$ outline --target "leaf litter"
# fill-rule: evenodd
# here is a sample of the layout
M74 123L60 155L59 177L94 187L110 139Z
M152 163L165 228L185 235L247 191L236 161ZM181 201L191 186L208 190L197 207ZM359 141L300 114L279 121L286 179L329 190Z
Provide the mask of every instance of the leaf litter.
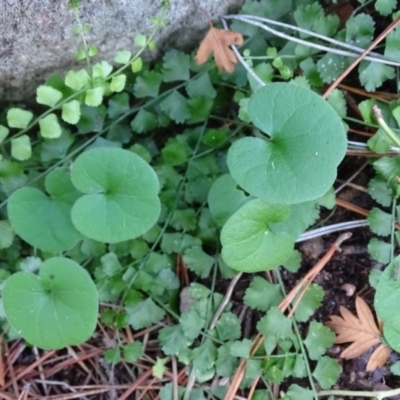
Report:
M215 28L210 24L210 28L207 34L201 43L195 58L198 65L200 65L206 62L211 54L213 52L215 63L219 71L224 70L229 73L233 73L234 69L234 65L239 61L236 55L229 46L236 45L240 46L244 43L243 36L237 32L224 30Z
M372 371L383 366L389 357L391 349L384 345L382 341L382 326L378 325L375 320L372 312L366 302L361 297L357 297L355 302L357 317L344 307L340 307L341 316L332 315L326 325L332 329L336 334L335 344L350 343L352 344L341 353L340 357L346 359L353 359L358 357L377 344L380 344L372 353L367 364L366 371Z

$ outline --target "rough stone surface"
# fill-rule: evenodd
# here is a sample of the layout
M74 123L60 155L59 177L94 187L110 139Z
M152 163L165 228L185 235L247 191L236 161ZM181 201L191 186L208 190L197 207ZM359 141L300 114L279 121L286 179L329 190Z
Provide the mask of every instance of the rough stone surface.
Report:
M72 34L72 29L76 24L73 11L68 9L68 0L0 0L0 101L18 100L31 98L34 94L36 87L52 73L63 73L72 68L85 65L83 60L78 64L75 60L75 51L82 46L80 37ZM82 23L89 23L93 28L87 35L88 42L98 47L99 53L94 60L103 60L112 61L117 51L124 49L134 52L133 37L138 34L149 35L152 29L151 17L160 14L161 0L81 0L79 11ZM213 20L226 13L236 11L244 0L171 0L171 6L165 15L167 26L160 31L156 38L158 50L149 57L159 56L162 51L169 48L189 49L197 44L208 25L207 18L201 8L206 9Z

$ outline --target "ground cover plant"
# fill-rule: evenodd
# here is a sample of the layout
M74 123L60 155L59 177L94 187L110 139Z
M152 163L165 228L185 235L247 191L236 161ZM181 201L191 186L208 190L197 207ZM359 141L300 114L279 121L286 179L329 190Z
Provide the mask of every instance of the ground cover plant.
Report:
M118 51L113 61L93 62L98 50L86 42L85 32L91 28L79 21L79 3L70 2L77 19L76 34L82 37L83 48L75 55L86 66L62 76L54 75L37 88L36 109L19 104L7 105L0 116L1 159L0 164L0 238L3 341L7 351L7 370L0 379L4 392L22 393L17 380L36 377L31 367L14 372L13 356L30 346L41 364L56 352L41 351L67 349L88 376L96 375L112 385L81 387L82 395L124 399L133 396L166 399L250 399L384 398L400 394L400 388L356 391L336 383L342 378L343 359L357 359L366 352L368 359L363 368L369 375L388 366L393 377L399 374L400 318L395 312L399 298L398 214L400 122L397 78L399 33L396 3L388 0L350 2L346 13L309 0L247 0L238 15L224 16L221 29L212 25L194 55L170 49L157 64L144 61L143 52L155 50L154 34L163 27L166 2L162 2L151 36L135 36L133 50ZM350 301L318 319L316 310L324 306L329 288L321 282L313 282L338 249L361 226L368 227L370 257L376 260L375 268L368 268L369 305L360 293L349 295ZM298 243L328 234L335 236L313 265L302 268ZM364 191L371 205L368 210L337 196L344 187L361 187L351 182L369 166L371 172ZM336 171L355 154L363 165L341 185ZM331 224L329 218L337 214L338 205L362 214L368 219ZM25 390L33 398L58 398L50 384L40 383ZM36 370L43 382L66 366L60 364ZM83 360L99 358L105 367L89 370ZM334 354L334 344L351 343L341 354ZM384 21L386 27L375 33L375 25ZM345 77L352 86L337 86ZM252 315L252 324L244 322L245 315ZM116 384L116 370L123 378Z

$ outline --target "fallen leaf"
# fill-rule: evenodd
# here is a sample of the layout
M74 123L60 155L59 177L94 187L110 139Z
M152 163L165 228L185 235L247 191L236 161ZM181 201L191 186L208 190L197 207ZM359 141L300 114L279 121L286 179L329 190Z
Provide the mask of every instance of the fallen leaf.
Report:
M229 73L233 73L234 66L238 61L237 57L229 46L234 45L243 45L243 36L237 32L218 29L211 26L207 34L201 43L195 58L198 65L205 63L208 59L211 53L213 53L216 65L219 71L225 70Z
M341 353L340 358L350 359L358 357L376 344L380 344L371 355L367 367L367 371L371 371L384 365L390 354L391 350L381 342L381 330L376 323L373 315L370 309L364 300L357 296L356 301L356 309L358 317L354 316L350 311L343 307L339 307L342 317L338 316L330 316L330 320L326 323L337 335L335 342L337 344L352 342L350 346Z

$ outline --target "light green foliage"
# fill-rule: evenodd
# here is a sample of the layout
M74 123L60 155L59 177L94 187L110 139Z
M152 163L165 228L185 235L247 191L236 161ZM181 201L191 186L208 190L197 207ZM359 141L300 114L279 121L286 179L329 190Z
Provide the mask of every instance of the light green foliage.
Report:
M312 375L318 382L323 389L328 389L332 387L337 381L340 375L342 369L341 368L337 361L327 356L325 356L320 358L314 370Z
M76 91L80 90L87 85L90 79L89 75L86 70L82 69L78 71L72 71L72 70L68 72L65 78L65 85Z
M302 322L306 322L312 315L317 308L321 305L324 295L324 291L319 285L315 284L311 284L307 289L299 302L295 312L295 317L297 321ZM294 300L294 304L297 302Z
M279 287L277 284L273 284L258 276L255 276L247 289L243 300L245 304L249 307L253 309L257 309L262 311L266 311L272 306L277 306L282 299L282 295Z
M40 131L41 136L44 138L53 139L58 138L62 135L62 130L57 118L56 114L52 113L46 116L39 121Z
M70 102L63 104L62 109L62 119L66 122L72 124L77 124L80 118L80 103L76 100L71 100Z
M372 62L368 62L364 61L360 63L359 69L360 83L364 86L366 90L371 92L376 90L376 88L380 87L384 82L395 77L395 70L393 67L378 63Z
M152 227L158 218L160 210L160 203L158 198L159 184L155 173L142 158L128 151L114 148L97 148L83 153L75 162L71 174L71 178L75 187L85 194L75 202L72 211L72 220L77 229L89 238L103 242L115 243L137 237L144 233ZM111 214L113 219L108 219Z
M397 313L393 313L393 308L400 300L400 279L398 279L398 273L400 269L400 257L396 256L393 260L385 269L382 274L377 287L374 304L377 314L384 324L389 326L400 335L400 317Z
M43 85L42 85L37 88L37 95L36 99L37 103L49 106L50 107L54 107L57 103L62 97L62 93L59 91L49 86Z
M397 4L396 0L376 0L375 4L375 8L382 16L386 16L388 15L395 9Z
M69 259L61 257L55 257L45 261L42 265L38 276L28 272L18 272L7 279L3 292L3 304L8 320L15 330L19 332L22 337L34 345L46 349L58 349L70 345L77 345L87 340L93 332L97 323L98 303L98 297L97 290L87 271L75 262Z
M368 221L370 229L376 234L381 236L385 236L389 235L392 229L393 219L391 214L385 212L378 208L374 207L369 211L368 216Z
M282 339L291 338L293 334L292 329L292 321L288 318L282 314L278 307L271 307L265 316L261 318L257 325L257 330L264 335L268 337L270 335L276 338Z
M204 252L200 246L195 246L185 250L183 258L185 263L190 270L196 273L199 277L205 278L209 276L211 270L215 263L215 259L209 255Z
M12 157L20 161L22 161L26 160L30 158L32 154L32 150L30 140L28 136L27 135L23 135L18 137L11 140L11 153Z
M22 129L27 127L33 116L34 115L30 112L22 109L16 108L12 108L8 110L7 115L7 122L9 127L12 128L20 128Z
M156 305L152 299L149 298L132 306L126 307L127 317L128 322L134 329L139 330L150 326L153 324L158 322L164 317L165 313L163 309Z
M238 184L251 194L276 203L293 204L315 199L323 195L331 186L336 176L336 167L344 157L346 146L346 137L338 115L328 104L312 91L295 85L288 85L281 83L273 83L258 90L251 98L248 105L248 110L252 123L268 136L270 140L248 137L236 141L231 147L228 154L228 164L230 172ZM323 123L323 130L318 127Z
M335 334L327 327L320 323L315 321L311 321L307 335L304 340L304 344L308 351L309 357L313 360L318 360L325 352L328 348L332 346L335 338Z
M124 50L117 52L116 57L115 55L114 61L120 64L128 64L131 58L131 52L128 50Z
M378 239L374 238L372 238L369 242L368 247L368 251L371 256L376 260L381 263L385 264L389 263L391 255L391 251L392 247L390 244Z
M260 199L256 199L249 202L237 211L233 216L228 219L221 232L222 256L225 262L233 269L246 272L255 272L275 268L288 259L293 249L294 242L290 236L284 232L276 232L270 228L270 223L282 220L288 216L290 212L290 207L283 205L270 204Z
M73 225L70 216L72 205L79 195L72 185L69 174L65 171L61 169L56 169L49 174L46 178L45 185L50 197L37 189L29 187L25 187L15 191L9 199L8 206L8 213L11 224L18 235L33 246L46 251L55 253L72 248L77 243L81 236Z

